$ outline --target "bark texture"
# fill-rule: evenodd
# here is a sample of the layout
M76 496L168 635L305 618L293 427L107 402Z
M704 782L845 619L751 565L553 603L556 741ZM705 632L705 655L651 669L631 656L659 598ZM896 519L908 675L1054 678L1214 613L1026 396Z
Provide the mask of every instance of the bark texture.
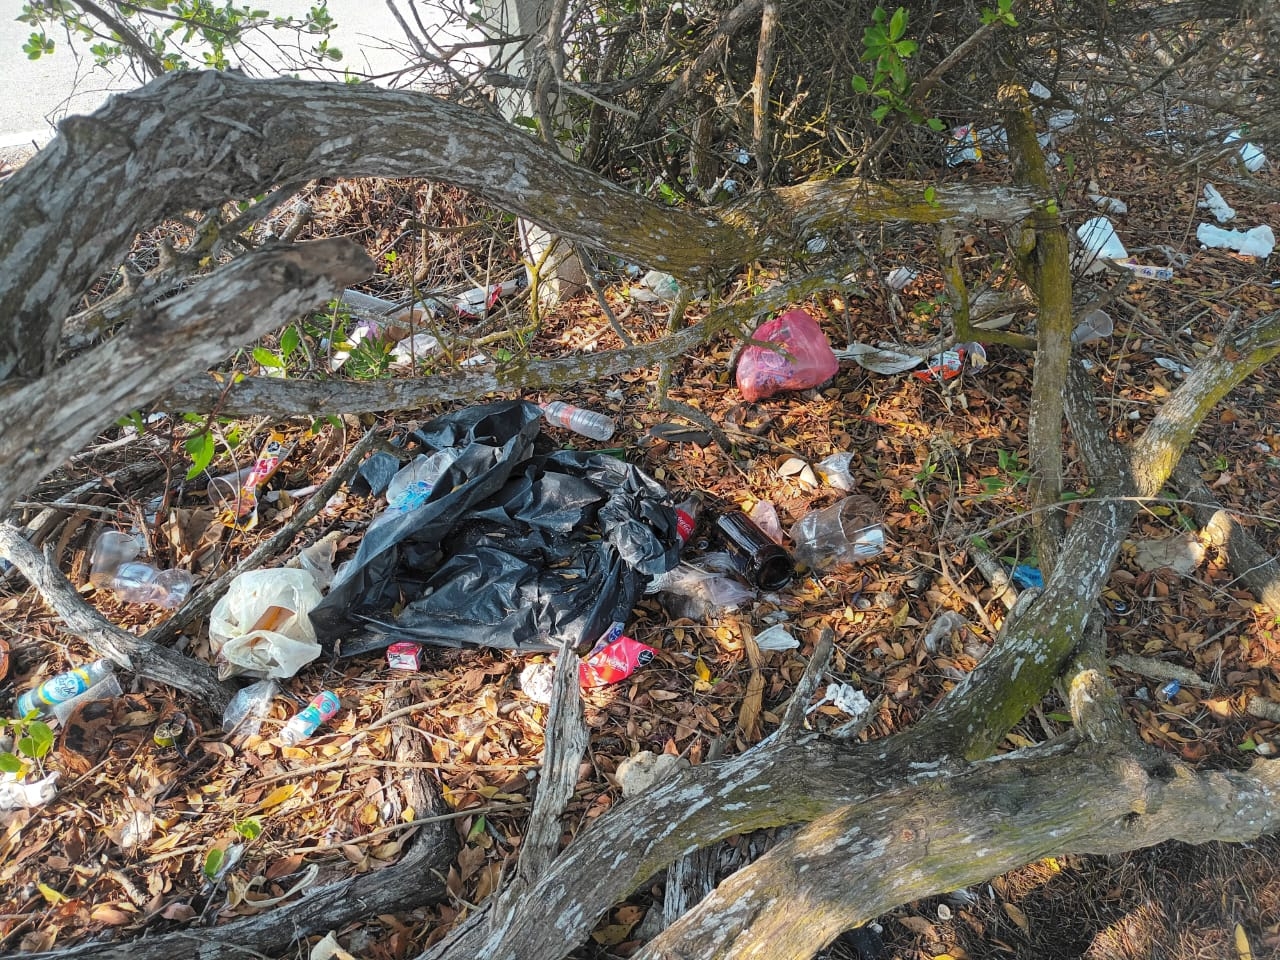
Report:
M35 379L0 387L0 513L51 468L87 444L109 422L156 399L170 383L223 360L231 350L338 295L343 287L367 277L375 268L365 252L347 240L326 240L290 247L267 248L239 258L141 316L115 338L50 371L28 369ZM52 240L64 235L55 229L34 229L29 234L42 234ZM12 325L4 327L7 334L22 328L22 307ZM44 326L56 326L52 314L44 314ZM0 277L11 279L7 260Z

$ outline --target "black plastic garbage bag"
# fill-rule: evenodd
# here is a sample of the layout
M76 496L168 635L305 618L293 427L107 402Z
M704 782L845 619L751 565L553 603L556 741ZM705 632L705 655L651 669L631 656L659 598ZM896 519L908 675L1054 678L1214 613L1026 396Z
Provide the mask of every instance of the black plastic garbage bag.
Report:
M311 614L320 641L346 655L378 649L403 639L454 646L465 643L531 651L556 649L566 636L578 647L589 646L614 620L626 621L649 576L665 571L679 562L676 519L663 488L636 468L605 454L567 451L535 456L533 443L540 430L540 410L532 403L510 402L471 408L432 421L410 438L433 450L452 448L459 454L423 504L402 512L389 509L373 520L354 558L342 566L327 597Z

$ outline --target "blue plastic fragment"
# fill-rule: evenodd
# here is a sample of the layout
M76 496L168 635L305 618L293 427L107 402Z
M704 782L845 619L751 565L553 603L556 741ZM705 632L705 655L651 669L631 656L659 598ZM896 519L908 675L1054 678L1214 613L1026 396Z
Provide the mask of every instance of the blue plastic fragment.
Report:
M1044 589L1044 581L1042 572L1035 566L1024 564L1014 566L1011 576L1014 585L1022 589L1032 588L1039 589Z
M1180 682L1177 679L1169 681L1158 689L1157 696L1161 701L1170 701L1177 695L1181 688Z

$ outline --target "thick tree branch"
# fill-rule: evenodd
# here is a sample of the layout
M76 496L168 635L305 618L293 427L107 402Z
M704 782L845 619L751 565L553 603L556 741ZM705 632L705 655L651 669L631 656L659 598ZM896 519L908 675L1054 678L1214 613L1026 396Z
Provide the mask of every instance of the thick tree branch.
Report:
M977 765L945 781L886 791L868 802L845 807L809 825L721 884L711 895L638 953L637 960L725 960L766 956L773 960L803 960L847 929L870 920L903 903L967 886L1045 857L1067 853L1116 853L1175 839L1193 843L1222 839L1249 840L1280 829L1280 763L1259 761L1249 773L1196 772L1158 757L1143 760L1115 748L1085 745L1066 757L1047 750L1031 757L1017 755Z
M348 240L334 239L290 247L269 248L243 256L138 318L126 332L37 379L0 391L0 512L54 466L80 449L113 420L154 400L175 380L223 360L232 348L280 326L291 318L338 295L344 286L365 278L375 269L367 255Z

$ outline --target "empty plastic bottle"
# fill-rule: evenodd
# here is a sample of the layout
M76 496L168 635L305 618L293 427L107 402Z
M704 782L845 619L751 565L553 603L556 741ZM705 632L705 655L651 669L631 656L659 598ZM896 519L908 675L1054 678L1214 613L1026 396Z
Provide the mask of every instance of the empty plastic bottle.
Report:
M677 533L681 547L686 546L696 526L701 504L695 497L690 497L674 507L677 518Z
M388 485L386 492L387 501L392 509L408 510L420 505L427 500L440 478L457 458L457 451L451 447L428 455L420 455L396 473Z
M288 721L279 734L279 741L286 746L293 746L310 736L318 729L320 725L335 716L341 705L338 696L330 691L322 691L313 698L309 705Z
M16 699L14 714L20 719L33 710L42 715L50 714L54 706L77 697L113 673L114 665L108 659L99 659L81 667L56 675L32 690L25 692Z
M185 601L191 590L192 578L189 572L182 570L159 570L151 564L135 560L142 548L138 537L117 531L106 531L99 537L91 557L90 581L95 587L109 589L129 603L153 603L169 609L177 608Z
M583 436L599 441L605 441L611 438L615 429L615 421L601 413L585 409L560 401L551 401L540 405L544 416L550 423L567 428Z

